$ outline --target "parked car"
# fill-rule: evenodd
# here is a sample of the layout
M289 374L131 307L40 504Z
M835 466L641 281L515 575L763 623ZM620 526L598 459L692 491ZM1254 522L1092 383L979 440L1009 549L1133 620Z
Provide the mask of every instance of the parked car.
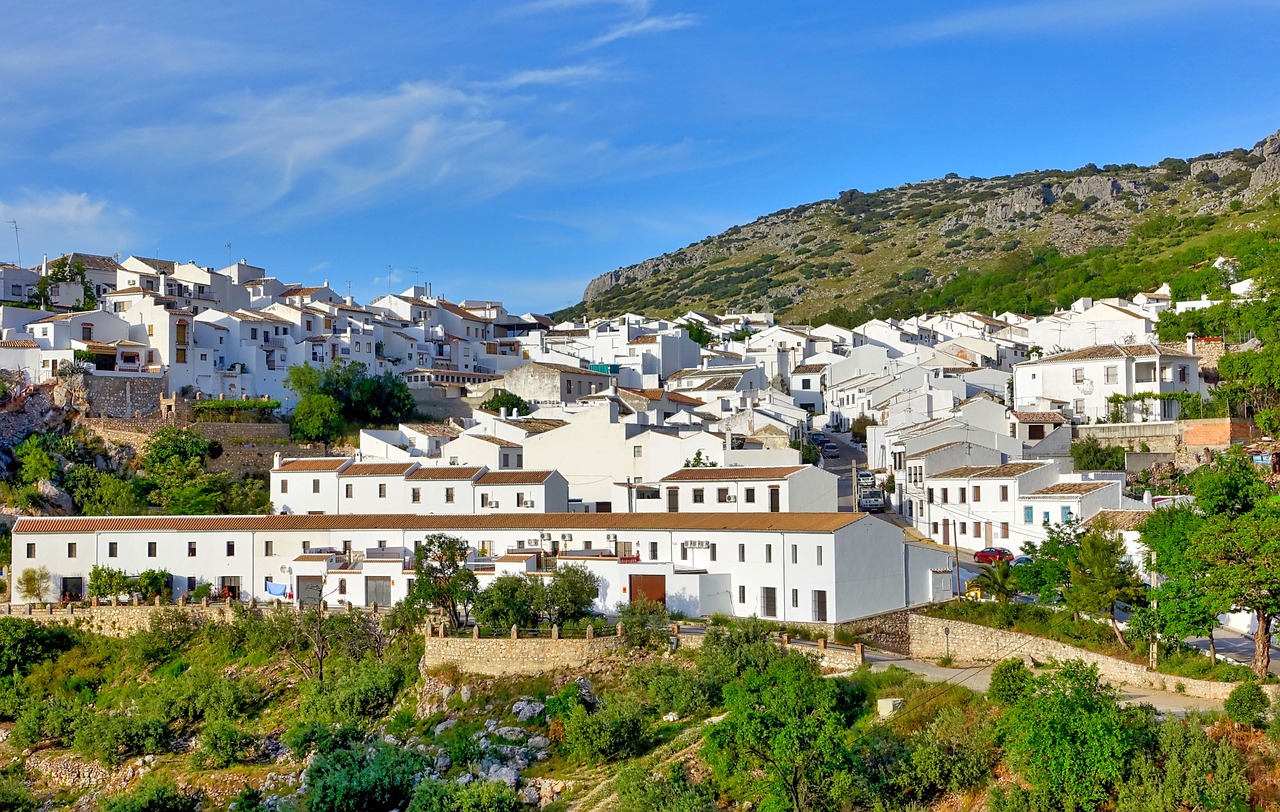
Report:
M826 436L821 432L813 432L810 436L810 440L812 444L820 446L826 444Z
M1018 556L1013 559L1011 563L1012 566L1020 566L1030 564L1034 562L1034 558L1030 556Z
M838 447L831 443L826 443L821 446L821 453L824 458L839 458L839 451Z
M1014 558L1013 554L1008 549L995 547L989 547L974 553L974 562L982 564L989 564L999 561L1012 561Z
M857 483L861 488L874 487L876 483L874 475L870 470L860 469L856 473Z

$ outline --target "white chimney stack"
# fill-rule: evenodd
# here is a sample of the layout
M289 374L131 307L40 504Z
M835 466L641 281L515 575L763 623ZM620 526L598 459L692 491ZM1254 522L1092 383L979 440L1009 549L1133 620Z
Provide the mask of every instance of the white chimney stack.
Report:
M1186 334L1186 352L1191 355L1196 355L1196 335L1193 331Z
M275 452L273 458L273 468L278 470L281 466L282 462L282 452Z

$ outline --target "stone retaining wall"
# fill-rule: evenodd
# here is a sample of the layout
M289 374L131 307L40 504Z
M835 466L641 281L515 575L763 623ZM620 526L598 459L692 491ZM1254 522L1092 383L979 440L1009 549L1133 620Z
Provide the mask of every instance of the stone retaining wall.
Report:
M226 604L212 604L207 607L199 604L179 605L114 605L105 604L94 607L63 607L51 604L44 606L28 604L23 605L5 604L0 614L7 614L40 623L74 625L80 628L109 637L125 637L149 629L152 615L160 611L177 609L206 620L228 622L234 619L234 609Z
M910 647L909 655L912 659L935 660L948 656L960 664L991 663L1010 658L1019 658L1034 663L1059 662L1080 660L1097 666L1100 676L1108 683L1184 694L1189 696L1221 701L1227 697L1237 683L1211 682L1151 672L1144 666L1043 638L959 621L914 614L909 617ZM1280 698L1280 685L1265 685L1264 689L1274 702Z
M825 639L821 640L815 645L792 643L787 636L783 635L777 641L785 649L815 657L821 667L842 671L858 669L864 662L864 647L860 644L850 647L828 647ZM677 640L677 649L701 649L706 634L693 634L681 629L680 624L674 624L673 633Z
M625 636L615 635L606 637L561 639L539 638L512 639L501 638L426 637L421 667L423 671L448 664L455 665L461 672L493 676L502 676L536 674L563 668L577 668L615 653L625 647Z

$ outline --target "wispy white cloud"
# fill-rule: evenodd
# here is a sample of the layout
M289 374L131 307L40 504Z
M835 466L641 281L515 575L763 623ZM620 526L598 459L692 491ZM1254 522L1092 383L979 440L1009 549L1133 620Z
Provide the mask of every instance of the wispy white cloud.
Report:
M392 201L396 196L430 190L456 204L476 203L528 182L567 183L594 177L640 177L690 166L697 146L689 141L620 145L608 140L576 141L514 122L515 100L498 91L486 92L422 80L375 92L343 92L331 87L302 87L261 94L247 92L211 101L178 121L118 128L61 149L56 158L84 166L132 166L145 154L150 172L172 188L189 180L207 193L223 197L223 205L283 224L311 214L355 210ZM507 84L514 87L586 76L590 71L551 71L552 75L511 77Z
M544 69L534 69L519 71L495 82L489 83L488 87L507 90L536 85L553 86L573 86L609 80L616 76L613 70L600 64L580 64Z
M1093 30L1220 7L1224 4L1223 0L1053 0L1046 2L1032 2L1002 5L980 10L964 12L920 21L895 28L887 32L887 40L897 44L911 44L975 36L1000 36L1033 32L1049 29L1063 31Z
M698 15L689 13L681 13L664 16L647 16L615 25L607 31L583 44L580 50L590 50L620 40L637 36L648 35L683 29L696 25L699 21Z
M133 215L130 211L84 193L61 191L39 192L31 190L21 190L0 201L0 257L14 261L18 260L17 244L9 221L16 221L20 228L18 234L23 264L31 266L44 254L57 255L70 250L84 250L84 246L94 246L93 250L105 251L124 250L134 239Z

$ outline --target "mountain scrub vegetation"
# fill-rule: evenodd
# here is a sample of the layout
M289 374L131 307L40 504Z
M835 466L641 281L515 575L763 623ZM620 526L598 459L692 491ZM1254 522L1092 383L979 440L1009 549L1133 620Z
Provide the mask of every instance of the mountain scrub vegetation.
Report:
M1171 281L1176 299L1220 291L1226 273L1202 262L1224 256L1237 258L1240 278L1280 265L1280 136L1279 132L1253 146L1186 158L1166 158L1154 166L1089 164L1074 170L1043 170L993 178L949 176L872 192L848 190L831 199L779 211L663 256L602 275L588 284L583 302L556 314L558 318L614 316L628 311L675 317L692 309L720 312L774 311L789 321L854 325L875 317L901 317L944 310L1045 314L1083 297L1129 296Z

